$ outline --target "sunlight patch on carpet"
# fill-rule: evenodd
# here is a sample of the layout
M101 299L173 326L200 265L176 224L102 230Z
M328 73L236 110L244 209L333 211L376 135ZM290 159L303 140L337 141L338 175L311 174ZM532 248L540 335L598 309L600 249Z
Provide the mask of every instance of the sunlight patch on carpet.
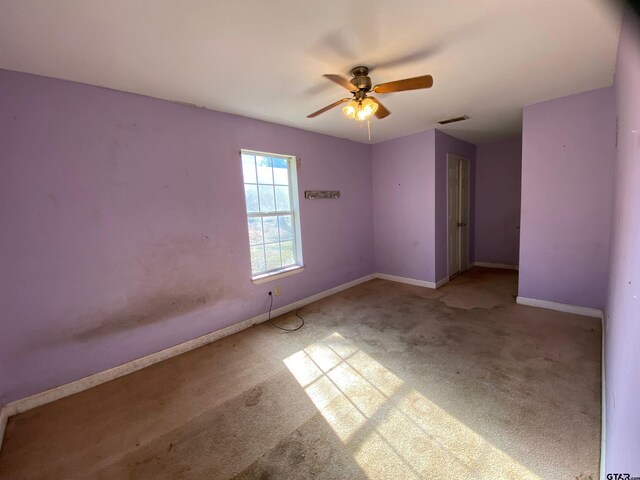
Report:
M286 358L285 364L330 426L350 451L362 470L372 480L395 478L411 479L436 477L465 478L540 480L538 476L414 389L408 387L405 382L335 331L322 341L316 342Z

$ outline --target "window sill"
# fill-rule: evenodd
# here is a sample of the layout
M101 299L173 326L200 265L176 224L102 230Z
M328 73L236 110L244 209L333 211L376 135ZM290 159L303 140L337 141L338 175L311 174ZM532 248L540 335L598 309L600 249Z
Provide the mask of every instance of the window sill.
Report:
M286 277L295 274L302 272L304 270L304 266L297 265L290 267L284 269L252 277L252 281L255 285L259 285L267 282L272 281Z

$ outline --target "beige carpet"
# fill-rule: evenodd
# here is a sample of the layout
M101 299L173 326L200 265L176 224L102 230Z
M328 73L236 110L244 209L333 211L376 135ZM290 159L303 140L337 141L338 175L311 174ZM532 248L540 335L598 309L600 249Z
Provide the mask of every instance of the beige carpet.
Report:
M600 427L600 322L596 319L515 305L516 272L475 268L436 291L376 279L308 306L302 312L308 324L300 331L285 335L266 323L90 390L11 418L0 457L0 479L303 479L551 479L598 479ZM277 320L284 325L294 325L298 319L291 314Z

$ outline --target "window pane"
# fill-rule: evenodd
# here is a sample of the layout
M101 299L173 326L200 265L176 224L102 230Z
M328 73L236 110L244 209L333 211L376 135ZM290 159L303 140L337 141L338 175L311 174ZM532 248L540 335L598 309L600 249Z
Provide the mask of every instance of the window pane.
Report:
M288 169L287 160L283 158L272 158L273 166L274 183L280 185L289 185L288 173Z
M250 212L259 212L258 195L258 191L256 185L245 185L245 195L247 211Z
M290 207L289 188L288 186L275 186L276 210L279 211L290 211Z
M259 245L250 247L251 257L252 273L255 274L263 272L266 270L265 265L264 245Z
M282 266L280 252L280 247L279 243L265 245L266 267L267 270L271 270L279 268Z
M290 157L272 156L268 153L240 152L245 193L252 275L256 276L279 271L302 262L299 240L295 226L298 219L298 198L293 198L292 188L296 188L297 177L292 173L296 167Z
M263 212L271 212L275 211L274 190L274 186L263 185L259 185L260 211Z
M257 169L257 173L258 183L265 184L273 184L272 165L271 158L267 157L260 156L256 156Z
M255 156L247 154L242 154L242 163L243 171L244 183L257 183L256 177L255 160Z
M264 243L262 225L262 218L248 218L248 224L250 241L250 245L260 244Z
M277 217L263 217L264 233L264 243L279 242Z
M281 251L282 265L283 267L288 266L295 264L295 257L294 250L293 241L287 241L281 243Z
M282 215L278 217L279 221L279 227L280 239L281 241L293 239L293 221L291 215Z

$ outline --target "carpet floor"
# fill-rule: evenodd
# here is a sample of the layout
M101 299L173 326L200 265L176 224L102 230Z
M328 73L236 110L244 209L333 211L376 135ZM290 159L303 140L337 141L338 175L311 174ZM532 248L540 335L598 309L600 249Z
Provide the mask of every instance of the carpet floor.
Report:
M265 323L137 372L10 418L0 456L0 479L414 479L446 479L597 480L599 469L601 394L601 327L598 319L516 305L517 272L476 267L436 290L375 279L312 304L300 311L307 323L299 332L286 334ZM282 326L293 326L299 320L291 313L275 320Z

